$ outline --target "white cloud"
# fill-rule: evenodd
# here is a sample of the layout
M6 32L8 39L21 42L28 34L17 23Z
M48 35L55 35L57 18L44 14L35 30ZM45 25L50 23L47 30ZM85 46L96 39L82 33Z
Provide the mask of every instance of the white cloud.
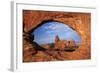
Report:
M43 27L46 30L46 33L49 33L50 34L50 33L57 33L57 32L66 31L66 32L70 32L71 31L71 28L66 25L63 24L62 23L59 24L59 23L53 23L51 24L51 23L48 23L45 27ZM49 25L48 24L49 24ZM48 26L47 26L48 25Z
M62 26L58 24L59 25L53 25L44 27L44 29L49 30L62 30L71 29L66 27L68 26Z
M46 31L46 33L54 33L56 31L48 31L50 30Z

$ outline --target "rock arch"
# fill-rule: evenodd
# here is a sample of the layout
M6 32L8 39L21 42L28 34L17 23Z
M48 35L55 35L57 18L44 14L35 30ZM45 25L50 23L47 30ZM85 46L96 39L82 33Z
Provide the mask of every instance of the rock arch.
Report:
M31 32L37 28L42 25L42 23L50 21L56 21L61 22L69 26L73 29L81 36L83 46L84 45L88 45L90 46L91 35L90 32L91 34L90 26L91 28L90 23L91 22L90 19L91 14L89 13L79 13L65 12L57 12L43 11L36 11L28 10L24 10L23 13L23 22L25 26L23 29L24 29L24 31L28 33L29 32Z

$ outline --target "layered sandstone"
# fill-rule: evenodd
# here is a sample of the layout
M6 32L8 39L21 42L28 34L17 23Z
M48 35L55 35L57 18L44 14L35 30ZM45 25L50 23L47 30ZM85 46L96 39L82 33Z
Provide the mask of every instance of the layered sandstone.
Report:
M47 58L49 60L52 60L50 59L55 60L57 58L63 58L63 60L68 60L83 59L90 59L90 54L91 38L91 14L89 13L80 13L76 12L78 13L72 12L64 12L48 11L41 11L27 10L23 10L23 27L24 25L23 30L24 30L23 34L28 34L30 36L31 31L33 31L38 28L38 27L42 25L41 23L43 23L49 21L56 21L64 23L69 26L73 29L81 36L82 42L81 46L76 51L71 53L70 51L70 53L62 52L59 53L58 51L58 53L53 51L51 51L51 55L47 55L48 53L48 52L38 52L36 56L39 55L43 54L42 55L40 58L42 61L42 59L45 60ZM27 45L28 46L31 48L30 46L31 42L31 39L30 41L25 40L27 39L23 39L23 41L25 44L23 46ZM36 59L39 57L35 57L33 58L32 54L28 60L32 61L36 61L33 59L37 58ZM24 35L23 35L23 37L29 37ZM59 55L60 53L60 56L58 57L56 57L57 56ZM54 54L56 56L55 57L53 57ZM27 48L23 48L24 50ZM25 43L26 41L28 42L26 43ZM28 43L30 44L27 44ZM50 51L49 53L50 54ZM49 59L48 58L49 56Z

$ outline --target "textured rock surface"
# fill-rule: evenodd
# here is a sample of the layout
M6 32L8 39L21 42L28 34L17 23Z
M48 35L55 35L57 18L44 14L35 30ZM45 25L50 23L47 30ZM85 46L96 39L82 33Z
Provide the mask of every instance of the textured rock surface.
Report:
M49 20L61 22L66 24L67 25L68 25L73 29L81 36L82 42L81 46L74 52L62 52L54 54L52 54L56 56L54 57L59 56L59 54L61 54L60 56L64 59L62 60L68 60L83 59L88 59L92 56L90 56L91 36L91 14L89 13L78 13L64 12L60 12L40 11L24 10L23 11L23 21L24 29L23 27L24 31L23 34L25 34L31 31L32 30L34 30L40 26L41 26L41 23L45 21L49 21ZM31 58L31 59L29 60L34 61L34 59L34 58L36 58L35 61L36 59L37 61L37 57L35 57L39 54L38 53L43 54L41 55L46 55L47 57L46 57L47 58L49 57L50 61L51 59L55 60L56 59L49 55L48 55L48 56L47 56L47 55L47 53L46 53L42 51L42 53L40 52L38 52L37 55ZM45 60L45 57L45 56L42 56L43 58L40 57L40 61ZM25 39L23 39L23 42L25 42ZM24 43L27 45L29 44ZM24 35L23 37L25 37ZM28 40L27 42L29 42ZM23 46L25 46L24 44ZM23 49L25 49L24 47Z

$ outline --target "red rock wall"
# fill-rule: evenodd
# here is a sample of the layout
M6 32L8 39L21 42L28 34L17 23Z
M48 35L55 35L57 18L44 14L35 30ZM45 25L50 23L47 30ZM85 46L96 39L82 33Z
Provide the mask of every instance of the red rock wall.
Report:
M46 11L36 11L28 10L24 10L23 13L23 24L24 28L22 29L24 29L23 36L23 62L27 62L42 61L47 61L62 60L77 60L90 59L91 57L91 46L90 48L91 44L91 14L89 13L79 13L63 12L54 12L50 11L52 12ZM30 39L30 35L29 32L37 27L39 27L41 22L45 21L49 21L50 20L56 21L60 22L65 23L65 24L70 26L73 29L81 36L82 42L81 46L73 52L68 52L62 51L64 52L48 51L47 52L41 51L35 50L35 49L32 44ZM35 55L33 58L34 53ZM52 55L49 55L50 54Z
M78 32L82 39L82 43L85 44L91 45L90 44L91 36L90 32L91 34L91 30L90 27L91 29L90 23L91 25L90 17L91 19L91 14L89 13L78 13L64 12L54 12L50 11L52 12L48 11L36 11L28 10L24 10L23 13L23 22L25 25L24 29L25 31L26 32L27 32L33 29L43 21L48 20L52 20L61 22L66 24L67 25L68 25L74 29Z

